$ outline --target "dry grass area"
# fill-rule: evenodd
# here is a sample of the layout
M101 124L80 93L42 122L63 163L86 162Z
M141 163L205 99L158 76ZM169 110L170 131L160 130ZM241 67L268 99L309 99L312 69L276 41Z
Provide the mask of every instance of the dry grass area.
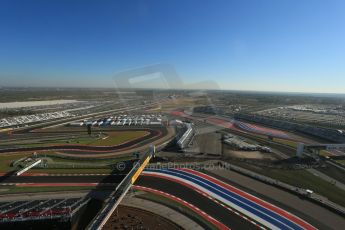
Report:
M298 143L298 142L291 140L282 139L278 138L274 138L274 142L289 146L293 148L297 149ZM320 155L325 156L330 156L335 155L330 152L325 150L321 150L320 153Z
M116 145L132 140L145 136L149 134L149 132L145 131L120 131L118 132L111 132L107 133L108 138L107 136L105 139L99 139L95 141L90 143L90 145L97 146L107 146Z
M164 110L169 110L177 108L177 107L192 106L196 104L196 99L194 98L179 98L172 100L161 105L161 109Z
M223 146L223 156L226 157L236 158L247 159L256 159L261 160L265 159L274 160L278 159L272 154L270 153L263 153L259 151L248 151L234 150L224 145Z
M61 138L45 140L41 140L25 143L18 144L15 146L36 147L44 146L59 145L69 144L72 145L77 145L100 146L112 146L117 145L133 140L143 137L149 134L149 131L133 130L127 130L125 131L121 131L103 132L101 136L94 134L90 136L85 133L80 133L74 136L68 136L65 138Z
M14 169L15 168L11 167L11 163L16 160L32 155L32 153L11 153L7 154L1 154L0 159L0 172L2 172L2 173L10 171Z

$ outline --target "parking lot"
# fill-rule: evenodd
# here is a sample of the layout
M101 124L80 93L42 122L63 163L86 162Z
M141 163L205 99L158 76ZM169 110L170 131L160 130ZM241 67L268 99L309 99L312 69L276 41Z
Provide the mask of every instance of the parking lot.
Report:
M323 125L329 127L336 127L341 128L345 127L345 112L342 107L334 106L330 105L324 106L326 105L295 105L293 106L284 106L263 110L256 112L256 114L277 119L277 118L295 122L310 124L316 124Z
M119 115L111 116L107 117L93 120L86 120L77 122L73 122L68 124L70 126L78 127L91 125L92 126L144 126L159 126L163 125L162 119L162 115L158 114L136 114L134 115L123 114Z
M62 112L56 112L39 114L31 115L18 116L5 118L0 120L0 128L11 127L21 126L31 124L29 123L34 123L44 121L62 118L71 117L75 115L65 111L60 111Z

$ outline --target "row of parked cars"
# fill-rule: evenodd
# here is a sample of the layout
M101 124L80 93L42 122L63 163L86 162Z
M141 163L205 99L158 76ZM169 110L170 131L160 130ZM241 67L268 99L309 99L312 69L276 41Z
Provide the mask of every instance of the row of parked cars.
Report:
M50 120L75 116L71 113L66 111L61 111L57 112L45 113L40 114L30 115L18 116L6 118L0 120L0 128L12 127L21 126L19 127L24 126L31 123L35 123L37 122Z
M124 115L112 116L95 120L86 120L78 122L75 122L69 123L69 126L85 126L89 125L94 126L126 126L147 125L162 125L162 116L160 115L150 115L144 114L146 115Z

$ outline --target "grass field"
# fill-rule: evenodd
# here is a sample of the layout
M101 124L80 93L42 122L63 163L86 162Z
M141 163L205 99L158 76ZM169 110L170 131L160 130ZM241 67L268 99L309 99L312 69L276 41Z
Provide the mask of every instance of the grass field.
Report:
M281 144L297 149L298 143L295 141L289 140L278 138L274 138L273 141L277 143ZM320 155L324 156L328 156L332 155L331 153L325 150L320 150Z
M274 142L289 146L293 148L297 148L298 143L294 141L285 139L277 138L273 138L273 140Z
M107 139L99 139L95 141L90 143L91 145L95 145L95 146L99 145L103 145L107 146L116 145L123 143L130 140L139 138L144 136L148 134L148 132L146 131L123 131L119 132L110 132L106 134L109 136Z
M319 171L333 178L334 179L339 181L345 184L345 182L344 171L332 165L328 164L327 163L325 168L318 168L318 172ZM345 200L345 197L344 198Z
M65 167L59 168L54 168L48 169L50 168L40 169L31 169L30 172L49 173L108 173L112 172L110 165L123 161L129 161L135 158L131 156L125 156L109 159L87 159L83 160L63 158L56 156L54 152L47 152L45 153L39 153L38 156L42 159L47 160L48 164L52 166L61 165ZM0 172L4 173L16 170L16 168L10 166L13 161L23 158L27 157L32 156L32 152L25 153L16 153L6 154L0 155ZM81 167L84 165L90 165L92 164L96 165L100 165L103 167L99 168L87 167ZM69 164L70 168L66 168Z
M91 163L100 164L104 164L108 165L113 164L117 162L123 161L127 161L135 158L131 156L120 156L115 158L105 159L93 158L95 159L82 159L66 158L62 158L50 153L51 154L40 154L41 158L47 158L53 162L54 163L78 163L82 164L83 163L87 164Z
M25 187L7 186L1 186L0 189L0 195L6 194L25 193L47 192L70 191L86 190L91 190L97 188L94 186L79 186L59 187Z
M328 199L345 207L345 191L326 181L325 181L309 172L305 170L289 170L275 169L261 168L247 164L243 163L237 164L240 166L263 175L270 177L297 187L309 189L315 192L328 198Z
M55 145L69 144L73 144L93 146L109 146L118 145L128 141L142 137L149 133L146 131L120 131L116 132L104 132L100 138L93 136L88 136L87 134L83 135L78 135L78 137L74 138L62 139L60 138L56 140L50 140L49 142L45 141L37 141L30 143L15 144L17 145L15 146L35 147Z
M95 174L99 173L106 174L110 174L113 170L110 168L69 168L61 169L63 168L59 169L34 169L30 170L30 172L35 173L39 173L58 174Z
M161 105L161 110L172 109L179 107L186 106L191 106L197 104L196 101L196 99L192 98L177 98L177 99L166 102L165 103ZM199 102L198 104L200 104Z
M31 153L17 153L15 154L11 153L13 154L8 154L0 155L0 172L8 172L14 169L14 168L10 166L11 162L19 159L25 157L32 155Z
M345 165L345 160L335 160L338 162Z

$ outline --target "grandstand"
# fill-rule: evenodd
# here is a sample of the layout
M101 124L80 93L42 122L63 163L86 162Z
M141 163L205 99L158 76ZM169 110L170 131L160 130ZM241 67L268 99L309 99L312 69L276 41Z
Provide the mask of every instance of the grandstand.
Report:
M188 123L184 122L183 124L185 127L185 131L182 135L177 141L177 146L181 149L183 149L187 147L191 141L195 133L194 129L191 123Z
M50 219L67 219L71 218L74 214L88 203L90 199L78 198L70 198L68 199L60 199L38 200L23 201L1 202L0 205L0 224L3 223L23 221L28 221Z
M274 119L260 115L255 115L249 114L239 113L235 115L236 120L237 119L253 122L272 127L290 131L297 132L313 136L327 140L332 142L341 143L345 143L345 134L335 129L326 128L313 126L312 125L300 124L292 122Z

